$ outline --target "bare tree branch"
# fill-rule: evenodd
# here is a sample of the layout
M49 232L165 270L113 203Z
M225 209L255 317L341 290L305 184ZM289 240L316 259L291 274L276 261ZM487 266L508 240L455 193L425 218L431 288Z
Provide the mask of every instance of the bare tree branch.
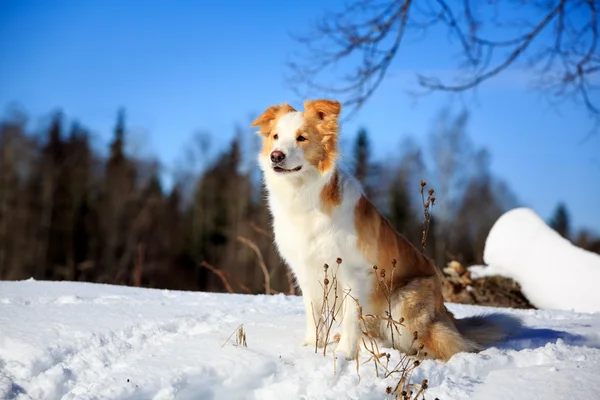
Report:
M224 285L227 291L232 294L235 293L228 281L226 277L224 276L223 272L218 269L207 262L203 261L199 263L201 266L206 268L213 272L214 274L218 276Z
M400 47L408 19L408 14L412 1L408 0L392 1L381 12L374 1L359 1L350 5L346 13L360 13L377 11L375 15L367 20L356 23L349 22L344 12L325 18L317 27L318 32L336 46L339 50L332 51L322 48L317 49L311 47L316 38L297 38L300 42L307 46L316 56L306 65L290 63L290 68L295 72L297 80L308 84L309 88L349 96L345 104L353 106L357 110L377 89L383 80L390 65ZM347 75L344 79L346 86L338 87L320 84L313 80L315 76L347 57L354 56L358 53L362 53L362 60L354 73ZM391 40L387 48L383 47Z
M484 81L497 75L508 67L525 51L532 41L546 26L562 9L566 0L561 0L558 6L553 9L532 31L523 37L518 45L502 63L487 72L480 74L468 80L464 84L448 85L441 83L436 79L429 79L419 75L419 83L426 88L435 90L452 91L464 91L475 87ZM475 40L481 44L485 43L489 46L493 46L495 42L485 41L478 39ZM443 4L447 7L444 1L439 0L438 3ZM511 43L516 41L503 42L506 43ZM456 30L460 33L460 28ZM462 37L462 33L458 36ZM471 47L467 47L465 51Z
M248 294L252 294L252 292L248 287L248 286L241 282L234 274L230 273L227 271L221 271L225 277L234 281L240 288L244 293Z
M443 25L451 37L458 40L460 52L458 69L452 83L436 77L417 74L417 83L429 92L462 92L473 89L516 66L531 70L534 87L550 95L551 100L561 101L567 98L582 102L593 120L600 121L600 108L597 94L600 59L598 48L599 22L597 14L599 4L597 0L562 0L532 1L512 0L485 2L470 0L455 2L444 0L352 0L342 12L326 15L317 25L312 35L295 38L308 52L289 64L292 74L289 80L299 93L301 86L313 91L340 96L353 113L362 107L380 86L390 70L392 63L398 56L402 42L413 36L423 35L436 26ZM349 66L350 73L341 76L335 69L342 65Z
M258 246L251 240L242 236L238 236L237 239L252 249L255 253L260 267L264 275L265 283L265 293L268 295L272 294L272 291L270 281L270 275L263 258L262 253Z

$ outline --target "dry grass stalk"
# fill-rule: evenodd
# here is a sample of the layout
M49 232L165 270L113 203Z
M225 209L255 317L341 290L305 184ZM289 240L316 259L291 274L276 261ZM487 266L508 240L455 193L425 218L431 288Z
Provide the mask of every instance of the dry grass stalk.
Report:
M395 321L388 317L384 317L377 315L367 314L363 314L363 310L358 300L349 294L348 294L354 301L357 308L358 322L360 333L358 339L355 357L356 361L356 371L360 378L360 366L373 361L376 376L380 376L380 369L386 372L386 378L390 372L388 364L389 362L389 354L381 351L374 333L377 329L378 324L383 320L387 321L391 320L394 325L402 325L402 321ZM370 355L368 359L360 364L359 353L361 346ZM386 362L381 361L384 357Z
M329 273L329 266L324 263L324 278L321 284L323 291L321 307L319 311L319 315L313 315L316 327L315 332L316 337L315 346L315 353L318 352L319 343L323 345L323 356L327 355L327 347L331 338L331 332L338 313L341 309L345 298L342 298L342 303L338 307L338 301L339 297L338 290L337 272L342 262L342 258L337 258L336 263L337 265L335 271L331 272L331 280ZM334 364L335 362L335 354L334 356Z
M315 333L316 337L315 352L316 354L321 343L323 347L323 356L327 355L327 347L331 340L340 341L336 334L332 339L331 332L334 324L337 320L337 315L349 297L354 301L357 308L358 324L360 330L355 357L356 361L356 371L360 380L360 366L373 362L375 374L384 378L397 378L398 382L393 386L388 386L386 393L394 399L410 400L425 399L424 392L427 388L427 380L423 381L420 385L412 383L413 372L420 364L427 353L423 352L424 344L420 343L415 347L418 342L418 332L414 331L409 353L416 355L401 354L400 360L394 365L390 365L391 354L381 350L376 336L380 325L385 322L391 334L392 347L395 347L395 338L401 334L400 327L404 326L404 318L394 319L392 312L393 279L396 267L396 260L392 260L392 268L388 279L386 279L386 270L373 266L378 280L377 290L381 290L388 304L385 316L369 314L363 314L363 310L359 300L350 294L351 288L344 289L340 304L338 290L337 272L342 262L341 258L337 258L337 266L334 271L325 263L324 268L324 276L322 284L323 292L322 305L317 316L313 310L316 328ZM361 347L369 354L368 358L361 363L359 353ZM334 376L337 371L336 355L334 351L333 358Z
M434 197L435 190L432 188L429 189L427 198L425 198L425 188L427 184L426 180L421 180L420 184L421 186L420 192L422 198L424 218L423 223L423 230L421 243L422 247L422 251L425 251L426 245L429 229L431 217L431 212L436 200L435 195Z
M222 345L221 348L223 348L231 338L235 335L236 335L236 340L235 345L238 346L247 347L246 334L245 330L244 329L243 324L240 324L232 333Z
M375 374L380 377L379 372L383 372L383 379L394 378L399 379L394 387L390 386L386 389L386 393L394 399L410 400L425 399L424 393L427 388L427 380L423 380L420 386L412 382L412 376L415 369L420 366L423 359L427 354L421 350L425 347L421 342L416 349L416 354L412 356L402 352L400 359L395 365L390 365L391 353L381 352L375 339L368 329L363 329L371 323L368 320L372 318L379 319L383 318L371 315L362 315L362 307L357 303L357 307L359 307L359 317L361 320L361 337L360 339L364 349L370 354L369 358L360 365L357 354L357 373L360 379L359 366L372 361L375 369ZM409 351L411 353L418 339L418 334L415 330L413 334L413 339ZM394 320L390 318L388 321L391 321L396 328L402 325L402 320Z
M387 322L387 326L390 331L390 336L392 344L392 347L395 347L395 333L400 336L399 326L401 326L404 320L400 317L399 324L395 324L392 314L392 297L394 289L393 282L394 284L394 278L397 262L394 258L391 261L392 268L389 280L386 279L386 270L384 269L379 270L377 266L373 266L376 276L378 275L378 281L376 290L381 291L387 303L388 307L386 311Z
M356 303L359 327L361 332L358 341L356 359L356 369L360 379L360 365L364 365L372 361L376 376L380 376L381 371L384 378L397 377L398 381L394 387L388 387L386 393L396 399L424 399L424 392L427 387L426 379L419 385L412 383L412 373L420 364L427 353L423 352L424 344L420 342L415 350L418 340L418 332L413 332L413 338L408 353L415 353L415 355L401 354L399 362L394 365L390 365L391 354L381 351L374 333L378 331L380 325L385 321L387 327L390 331L390 337L393 349L395 345L395 338L401 335L400 327L404 327L404 318L395 319L392 313L393 296L394 290L393 279L397 263L395 259L391 261L392 266L390 276L386 280L386 270L373 267L378 279L377 290L381 291L388 305L385 316L364 314L358 299L353 298ZM369 358L360 364L358 354L361 346L369 354Z
M270 275L261 252L258 246L251 240L242 236L238 236L237 239L252 249L255 253L260 267L263 273L265 281L265 293L268 295L272 293L270 281Z

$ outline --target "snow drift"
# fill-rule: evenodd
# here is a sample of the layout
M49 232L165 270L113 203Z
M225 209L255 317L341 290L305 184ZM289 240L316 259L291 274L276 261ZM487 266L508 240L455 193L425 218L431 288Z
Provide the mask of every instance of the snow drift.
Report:
M517 208L507 212L499 218L493 226L486 241L484 253L484 260L488 267L470 268L476 275L501 275L516 280L521 286L523 293L532 304L539 308L567 310L574 310L580 312L600 312L600 256L575 246L552 229L532 210L527 208Z

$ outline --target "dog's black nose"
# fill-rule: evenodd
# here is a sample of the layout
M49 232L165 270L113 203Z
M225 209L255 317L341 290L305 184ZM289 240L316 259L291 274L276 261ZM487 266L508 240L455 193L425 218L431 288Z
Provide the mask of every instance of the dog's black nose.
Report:
M273 151L270 156L271 161L274 163L278 163L282 162L285 158L285 154L283 152L279 151Z

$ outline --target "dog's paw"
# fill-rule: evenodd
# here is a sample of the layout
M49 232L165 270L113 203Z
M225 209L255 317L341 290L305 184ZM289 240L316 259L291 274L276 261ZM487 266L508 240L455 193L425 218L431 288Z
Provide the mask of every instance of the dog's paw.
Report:
M342 337L339 343L336 348L335 351L336 353L340 353L344 354L345 359L348 360L354 360L356 357L356 352L357 348L356 345L344 340L342 335Z
M315 334L311 334L313 335L307 334L302 342L303 347L304 346L314 347L316 346L320 348L323 347L322 339L320 337L318 340L319 341L318 346L317 344L317 338Z

